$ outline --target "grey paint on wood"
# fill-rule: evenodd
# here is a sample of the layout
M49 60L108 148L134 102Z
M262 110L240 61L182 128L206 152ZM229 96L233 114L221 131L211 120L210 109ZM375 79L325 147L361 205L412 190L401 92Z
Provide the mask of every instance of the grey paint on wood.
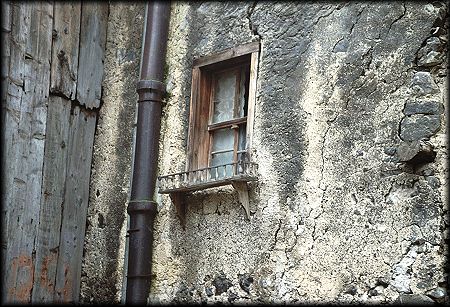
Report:
M9 57L10 53L9 49L10 47L9 40L9 36L11 29L11 14L10 6L9 2L3 1L1 3L1 23L2 21L1 30L1 37L3 46L1 49L2 60L1 65L2 90L2 102L6 96L6 87L3 87L4 81L8 74L9 68Z
M1 105L2 111L1 126L0 128L3 133L6 129L5 125L6 119L6 103L8 84L9 67L10 47L9 40L11 28L11 11L9 2L3 1L1 3L1 16L2 24L1 39L5 46L1 50L2 59L1 64ZM7 219L6 215L7 213L5 206L2 206L1 217L2 241L2 255L5 255L6 251L6 247L4 235L7 233ZM4 157L1 161L1 169L5 170L7 166L6 160ZM5 262L4 264L5 257L2 257L1 270L2 277L4 274ZM4 176L1 182L1 191L6 191ZM3 204L5 204L5 197L6 193L1 193L1 199ZM0 139L3 145L4 143L4 135L2 134Z
M42 195L40 207L40 215L36 245L35 274L32 296L33 303L45 303L53 301L60 236L62 210L64 201L67 157L69 137L69 120L71 108L71 101L58 96L50 96L48 107L45 150L43 172Z
M79 64L77 88L77 100L88 108L98 108L100 105L101 91L101 84L103 77L103 70L104 52L106 41L106 35L108 12L108 4L99 2L82 3L82 14L80 34L80 45Z
M6 233L7 239L7 250L5 256L5 263L3 299L16 302L29 302L34 276L33 268L35 241L39 214L46 122L46 106L48 97L50 61L52 16L53 12L52 4L44 2L35 2L29 5L23 5L14 1L12 5L12 25L11 40L10 77L8 84L8 96L6 101L4 150L6 154L7 166L5 170L5 206L8 221Z
M81 2L55 2L54 13L53 38L51 73L51 92L61 94L70 99L75 99L76 93L76 88L78 69L78 56L79 46L80 26Z
M82 110L77 106L75 106L70 117L69 128L69 140L68 145L66 173L61 234L57 266L55 290L55 301L74 302L78 302L80 285L81 268L87 210L89 194L89 185L93 144L96 121L96 113Z
M2 214L4 234L7 240L4 245L2 301L18 303L46 303L58 301L78 302L89 187L92 152L97 113L86 109L98 107L100 100L108 5L91 3L84 5L84 31L79 30L81 21L80 4L56 4L45 2L23 3L11 2L10 40L5 39L10 62L5 91L3 107L4 124L3 195L4 206ZM53 27L65 34L51 43ZM2 27L2 36L9 35L7 21ZM67 56L64 66L60 61L62 49ZM75 99L76 88L80 83L82 88L77 94L81 106ZM77 69L82 81L77 85ZM50 86L57 96L49 95ZM78 61L78 52L80 44L82 52ZM53 12L57 15L53 24ZM83 61L81 68L76 66Z

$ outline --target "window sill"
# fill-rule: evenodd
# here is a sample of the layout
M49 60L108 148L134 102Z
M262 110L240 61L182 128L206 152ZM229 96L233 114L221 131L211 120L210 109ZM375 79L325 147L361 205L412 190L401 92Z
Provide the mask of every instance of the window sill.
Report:
M185 227L185 218L187 206L185 202L185 197L187 193L226 185L232 185L237 192L241 203L245 210L247 219L249 220L249 201L247 183L248 182L257 180L257 163L240 161L238 162L205 168L184 172L176 173L158 177L159 183L159 194L168 194L174 204L183 227Z

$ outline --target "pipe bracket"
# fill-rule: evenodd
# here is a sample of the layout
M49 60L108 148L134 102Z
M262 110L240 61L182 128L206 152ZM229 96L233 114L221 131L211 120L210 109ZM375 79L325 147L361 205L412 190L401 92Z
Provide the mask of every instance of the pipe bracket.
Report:
M140 200L136 201L130 201L127 208L127 212L130 214L141 212L145 214L149 214L156 215L157 211L157 202L149 200Z
M156 80L141 80L137 82L137 91L143 91L147 90L150 91L154 91L165 92L166 90L165 84L163 82Z
M137 84L137 91L139 95L138 102L145 101L161 101L162 99L162 95L166 92L166 88L164 83L160 81L156 80L140 80Z

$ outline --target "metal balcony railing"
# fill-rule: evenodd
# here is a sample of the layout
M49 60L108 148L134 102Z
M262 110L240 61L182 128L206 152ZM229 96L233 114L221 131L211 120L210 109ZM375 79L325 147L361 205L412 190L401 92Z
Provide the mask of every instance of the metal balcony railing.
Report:
M230 184L234 181L252 181L257 180L257 164L253 162L242 161L232 163L208 167L190 171L176 173L158 177L159 183L159 193L163 194L165 193L182 192L198 190Z

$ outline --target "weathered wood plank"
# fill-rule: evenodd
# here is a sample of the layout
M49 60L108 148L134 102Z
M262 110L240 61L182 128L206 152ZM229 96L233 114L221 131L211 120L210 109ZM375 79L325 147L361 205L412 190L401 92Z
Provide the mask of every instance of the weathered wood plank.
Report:
M98 108L100 105L101 91L101 85L103 77L103 67L104 53L106 41L106 35L108 11L108 3L96 2L83 2L82 7L80 37L80 44L79 61L79 65L77 87L77 100L88 108Z
M66 174L68 141L69 133L69 122L71 107L71 102L61 97L55 96L50 96L48 107L44 161L42 192L38 230L36 242L35 276L32 295L32 303L51 303L53 300L58 256L59 252L60 232L63 200L64 194Z
M36 226L39 219L39 213L46 121L46 106L49 88L50 53L53 5L47 2L35 2L27 4L12 2L12 17L10 75L8 86L8 96L6 102L6 119L5 144L7 169L6 184L12 184L6 187L5 193L8 224L6 237L8 237L5 269L5 293L7 302L24 303L29 302L34 276L34 244L36 236Z
M259 51L259 41L255 41L246 44L240 45L230 49L211 55L195 59L194 58L193 65L196 67L200 67L212 64L233 58L241 56L247 54Z
M70 99L75 100L78 69L78 58L79 48L80 26L81 2L55 2L54 14L53 38L51 72L51 83L50 92L61 94Z
M246 148L249 160L251 159L252 151L251 153L253 139L253 135L254 117L256 100L257 84L257 80L259 52L253 52L251 55L250 71L249 84L248 109L246 138Z
M185 170L188 171L195 169L197 165L194 161L194 156L196 152L194 148L195 132L194 128L197 111L198 97L200 81L200 68L194 68L192 72L191 93L190 105L189 116L188 144L187 151L187 161Z
M11 21L11 15L10 4L6 1L1 1L1 23L2 21L1 30L1 40L3 45L1 49L2 63L1 61L2 94L1 92L2 102L6 100L6 79L8 75L9 69L10 43ZM4 106L3 102L1 106Z
M80 289L80 280L84 238L89 192L89 186L93 144L96 121L96 113L83 111L76 105L70 118L67 160L66 186L64 196L64 200L60 242L55 287L55 302L78 302Z
M10 43L11 21L11 11L9 2L5 1L1 1L1 14L2 26L1 39L4 44L3 48L1 50L2 61L1 62L1 102L2 114L1 126L0 128L2 132L6 131L5 123L6 121L6 102L8 87L9 64L10 52ZM2 208L1 224L2 234L7 233L7 212L4 204ZM2 235L2 255L6 255L6 244L4 235ZM6 160L4 157L1 161L1 169L6 171L7 165ZM6 191L5 178L3 174L3 179L1 183L2 187L2 191ZM5 197L6 193L2 193L1 198L3 204L7 203ZM5 257L2 257L2 268L5 268ZM4 144L4 135L2 135L0 139L1 143Z

